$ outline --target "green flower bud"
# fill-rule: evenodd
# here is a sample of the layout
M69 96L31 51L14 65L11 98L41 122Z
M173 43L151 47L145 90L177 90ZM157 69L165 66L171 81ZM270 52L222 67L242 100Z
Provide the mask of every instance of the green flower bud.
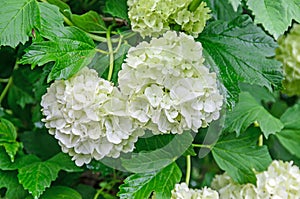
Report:
M276 50L276 59L282 62L283 64L283 69L285 78L283 81L283 85L285 88L283 92L291 96L294 95L300 95L300 86L299 88L300 82L300 25L296 24L295 25L287 36L283 36L278 39L278 42L279 46Z

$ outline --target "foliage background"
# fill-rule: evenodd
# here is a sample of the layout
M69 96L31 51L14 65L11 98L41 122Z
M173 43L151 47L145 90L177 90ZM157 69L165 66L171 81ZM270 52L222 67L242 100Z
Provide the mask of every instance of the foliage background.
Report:
M126 0L84 0L72 1L50 0L46 1L28 0L14 0L8 1L0 0L0 81L0 118L0 197L9 199L28 198L118 198L148 198L154 190L157 194L157 198L168 198L175 183L185 180L187 164L186 157L192 156L191 178L190 186L198 188L209 185L214 175L226 171L236 182L243 183L249 182L255 183L255 176L252 169L265 170L272 159L293 160L296 165L300 166L299 144L300 140L299 96L288 96L281 93L282 70L281 63L274 59L277 38L281 35L286 34L293 23L300 22L300 2L296 0L250 0L246 1L234 0L205 0L212 11L212 17L204 30L196 40L202 42L206 62L213 70L218 72L219 78L225 86L227 101L227 111L224 130L217 143L209 147L213 151L203 158L197 156L199 149L208 146L201 145L206 135L206 129L200 129L186 153L168 166L157 171L134 174L115 170L95 161L88 165L80 168L76 167L68 155L62 153L55 139L49 135L41 121L40 102L42 96L53 80L71 77L86 64L102 63L97 69L106 79L108 74L109 56L99 52L97 45L107 42L107 32L116 38L127 38L129 43L123 42L114 57L114 72L111 80L117 82L117 75L130 44L130 24L127 14ZM174 137L165 135L139 140L136 151L153 151L168 143Z

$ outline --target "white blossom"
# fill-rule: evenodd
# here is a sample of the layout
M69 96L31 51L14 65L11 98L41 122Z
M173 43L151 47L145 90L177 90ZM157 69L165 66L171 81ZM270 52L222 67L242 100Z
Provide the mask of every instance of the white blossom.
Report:
M57 80L48 88L47 92L42 98L41 104L43 108L42 111L45 117L42 121L45 122L45 126L49 129L49 133L53 135L58 140L63 152L68 153L78 166L89 163L93 157L98 161L106 156L117 158L121 152L131 152L134 148L134 144L139 136L143 135L143 130L139 129L136 123L132 118L128 116L126 109L126 99L115 86L114 88L112 83L100 78L95 70L84 68L74 76L67 80Z
M219 195L218 192L211 189L207 187L205 187L201 189L190 189L186 183L182 183L180 184L176 184L174 190L172 190L172 194L171 199L219 199Z
M201 127L205 127L211 122L219 118L219 112L223 103L223 98L218 89L216 74L203 65L204 59L202 56L202 46L200 42L195 42L193 38L183 33L178 34L172 31L168 31L159 39L153 38L150 43L144 42L140 43L138 46L130 48L127 57L120 70L118 82L122 93L128 96L128 111L132 117L136 119L146 128L152 130L154 134L169 133L179 134L186 130L192 130L196 132Z

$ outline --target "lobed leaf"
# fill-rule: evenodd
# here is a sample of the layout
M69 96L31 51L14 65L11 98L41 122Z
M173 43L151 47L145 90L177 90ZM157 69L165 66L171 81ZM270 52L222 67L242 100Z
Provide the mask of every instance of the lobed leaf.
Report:
M128 9L127 4L127 0L108 0L110 1L106 1L106 2L104 10L107 13L113 16L114 17L118 17L122 19L129 20L127 11Z
M256 178L253 168L256 171L263 171L268 167L272 160L269 154L268 150L266 146L257 146L257 141L260 134L257 128L251 128L244 133L237 137L233 134L223 135L225 136L221 137L213 148L212 151L213 156L219 167L227 172L229 176L231 176L233 180L241 184L249 182L255 184Z
M15 128L13 124L9 121L3 118L0 118L0 146L2 146L4 147L6 152L9 156L11 161L13 162L14 161L14 157L16 154L20 146L20 143L16 141L17 135L16 129Z
M123 185L120 186L120 190L117 195L122 199L134 199L149 198L151 193L155 190L156 195L156 199L165 199L171 197L171 190L174 189L176 183L180 181L182 173L178 166L174 162L166 167L158 171L148 173L134 174L126 178Z
M257 102L255 98L251 96L248 92L242 92L239 98L239 102L233 110L228 112L226 118L225 124L225 128L230 132L235 131L238 135L246 130L249 126L255 122L258 123L261 130L266 138L271 134L275 134L276 132L280 132L284 126L281 121L273 116L262 106Z
M228 107L233 106L238 97L239 89L238 82L243 82L267 87L271 92L273 87L280 88L282 76L280 63L272 59L266 58L274 55L274 50L277 46L273 39L267 35L259 28L255 26L249 16L243 15L230 22L218 21L210 23L197 40L203 44L205 58L208 64L217 72L226 89Z
M66 79L77 73L81 68L85 66L90 62L93 57L95 53L93 40L87 36L84 32L74 27L66 27L68 28L54 30L56 37L50 39L50 41L35 42L27 49L25 54L20 61L20 63L25 64L39 65L40 66L52 61L56 61L48 77L48 82L57 79Z
M299 158L300 158L300 153L299 155L300 147L299 143L300 141L300 122L299 118L300 112L300 104L296 104L296 105L286 110L286 111L280 118L284 125L284 129L280 132L276 134L276 136L281 144L292 154Z
M0 4L0 45L8 45L12 47L16 47L20 42L23 44L28 40L32 30L34 27L39 28L40 26L40 12L38 6L37 0L10 0L8 1L1 1Z
M263 25L266 30L270 32L276 39L282 34L286 31L291 24L293 19L298 22L300 22L300 0L275 0L277 1L271 0L247 0L247 4L252 11L255 16L255 22Z
M52 186L51 188L47 189L44 193L40 198L41 199L76 199L80 199L82 198L80 194L75 190L71 188L64 186Z
M7 190L4 196L4 199L23 199L27 196L29 195L27 191L25 191L21 184L18 181L17 176L17 172L15 171L4 171L0 170L0 189L2 188L6 188Z

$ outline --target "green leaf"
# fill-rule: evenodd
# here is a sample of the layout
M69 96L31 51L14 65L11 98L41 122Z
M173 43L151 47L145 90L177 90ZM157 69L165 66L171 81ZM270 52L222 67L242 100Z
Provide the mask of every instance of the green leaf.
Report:
M61 152L59 153L51 158L52 159L47 160L47 162L55 164L61 167L60 168L60 169L68 172L78 172L82 171L82 169L76 166L74 162L75 161L72 161L70 156L64 153Z
M27 52L20 61L20 63L27 64L38 65L40 66L52 61L55 61L55 64L52 69L48 77L48 82L57 79L66 79L77 73L81 68L85 66L90 62L93 57L95 53L93 40L88 37L84 32L74 27L68 27L64 29L55 30L56 38L53 38L49 41L37 42L32 44L26 51Z
M41 25L40 32L41 36L42 36L49 39L54 38L57 36L53 31L55 29L60 29L64 28L64 24L63 26L64 21L63 16L60 12L58 7L50 4L48 3L39 3L40 10L41 16Z
M34 154L44 160L48 159L61 151L61 149L58 144L56 139L46 131L39 130L38 132L32 131L27 131L23 133L20 135L20 139L23 144L25 151L30 154Z
M24 44L27 41L32 30L35 27L40 28L40 15L38 5L36 0L10 0L8 1L1 1L0 6L0 45L8 45L14 47L16 47L20 42Z
M106 31L106 26L104 22L97 12L93 11L90 11L82 15L80 15L72 14L71 18L74 25L88 32Z
M39 198L42 199L76 199L80 199L82 198L80 194L75 190L71 188L63 186L53 186L45 191L44 194Z
M104 7L104 12L109 14L115 17L118 17L122 19L129 20L128 17L128 13L127 0L108 0L110 1L106 1L105 8Z
M5 193L4 199L23 199L28 195L29 195L27 191L25 191L21 184L19 184L17 177L17 172L15 171L1 171L0 169L0 189L3 188L7 188L6 195Z
M229 106L232 106L237 99L239 91L238 81L267 87L272 92L272 87L279 88L281 84L282 77L280 63L272 59L268 59L265 57L274 55L274 50L277 46L273 39L267 35L259 28L255 26L249 16L243 15L230 22L216 21L209 24L197 40L203 44L205 58L207 62L213 69L219 73L219 76L227 90L227 102Z
M266 30L270 32L276 39L282 34L286 31L291 24L293 19L298 22L300 22L300 0L275 0L277 1L271 0L247 0L247 4L252 11L255 16L255 22L263 25Z
M224 0L205 0L205 1L210 9L212 10L212 17L216 20L221 20L228 21L232 20L242 14L242 10L241 8L236 11L235 12L232 6L228 1Z
M9 156L11 161L13 162L14 161L14 157L16 154L20 146L20 144L16 141L17 135L17 133L15 128L13 124L9 121L3 118L0 118L0 146L2 146L4 147L6 152Z
M299 143L300 141L300 122L299 118L300 112L300 105L296 103L296 105L290 108L282 115L280 119L284 124L284 129L280 132L276 134L276 136L282 145L292 154L299 158L300 158L300 153L299 155L300 147Z
M249 93L256 99L258 103L265 102L271 102L275 103L276 101L274 93L271 93L267 88L255 85L246 84L242 83L240 86L241 90Z
M25 109L24 108L26 104L33 104L35 101L33 97L27 92L21 88L20 89L17 85L13 84L10 88L8 95L8 99L9 101L13 101L23 109Z
M229 4L230 2L233 8L235 12L236 11L237 11L240 4L241 4L241 0L228 0L229 2Z
M26 189L35 197L39 197L45 190L48 187L50 187L51 182L55 180L57 177L60 169L58 165L49 163L47 162L37 162L28 165L19 169L18 177L19 181L23 186Z
M120 186L120 190L118 194L121 199L134 199L149 198L150 194L154 191L156 192L156 199L165 199L171 197L171 190L174 189L176 183L180 181L182 173L178 166L174 162L168 166L160 170L155 172L136 174L134 174L126 178L123 185Z
M237 137L233 134L225 135L218 140L217 144L213 147L212 152L213 156L219 167L227 172L233 179L235 181L242 184L245 183L250 182L255 184L256 180L255 174L253 170L258 171L263 171L268 167L272 160L269 154L268 150L266 146L259 147L256 143L260 134L259 130L256 128L251 128L246 132Z
M51 182L55 180L58 176L58 171L63 170L70 172L77 171L82 171L81 169L76 167L74 164L66 154L65 154L60 153L48 160L43 162L35 162L31 164L25 165L25 166L18 169L19 173L18 172L18 177L19 181L23 186L26 189L35 197L39 197L45 190L48 187L50 187Z
M235 131L238 135L246 130L253 122L257 123L267 139L270 134L274 134L282 130L284 126L281 121L273 116L258 103L250 94L246 92L242 92L240 95L239 102L233 110L227 113L225 125L225 129L231 132Z
M131 158L121 158L122 166L126 169L131 172L138 173L149 172L157 170L163 168L171 163L183 154L189 147L192 143L194 137L188 132L184 132L183 134L174 136L174 138L166 145L161 148L157 148L151 151L143 151L136 154L133 154ZM161 145L158 143L156 144L155 142L160 142L158 137L158 139L154 140L152 139L153 143L150 145Z

